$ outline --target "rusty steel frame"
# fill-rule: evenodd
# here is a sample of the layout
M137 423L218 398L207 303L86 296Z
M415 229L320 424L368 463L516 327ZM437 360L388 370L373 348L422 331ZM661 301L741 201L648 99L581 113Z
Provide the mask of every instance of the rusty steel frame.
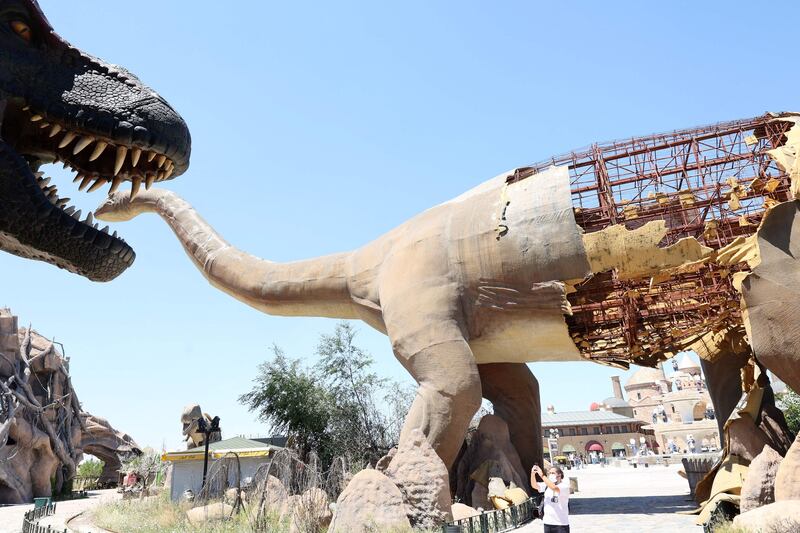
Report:
M782 121L778 115L768 114L761 117L594 145L520 169L509 181L519 180L553 166L568 165L576 221L588 234L619 223L632 231L653 220L664 220L668 231L659 246L668 246L685 237L696 237L700 243L717 250L739 237L754 233L768 205L789 200L789 178L766 152L784 144L792 122ZM585 358L625 368L630 363L650 365L682 349L700 333L732 323L741 324L740 297L730 282L731 270L743 270L747 265L725 268L710 264L655 284L649 279L620 280L615 271L599 274L577 286L577 291L568 296L573 314L567 317L569 331ZM771 193L763 185L771 179L779 181ZM736 201L731 203L731 193L737 184Z

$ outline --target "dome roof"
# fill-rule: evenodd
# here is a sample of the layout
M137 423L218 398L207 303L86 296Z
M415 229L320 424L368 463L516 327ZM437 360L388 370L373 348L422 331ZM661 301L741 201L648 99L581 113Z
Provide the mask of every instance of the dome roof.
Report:
M628 380L625 385L626 390L630 387L645 384L654 384L663 380L664 378L663 372L658 368L653 368L643 367L636 371Z
M603 400L602 404L609 408L622 407L630 407L630 404L626 401L622 399L615 397L610 397Z
M688 354L684 354L680 361L679 360L678 369L681 370L700 369L700 365L694 361L692 359Z

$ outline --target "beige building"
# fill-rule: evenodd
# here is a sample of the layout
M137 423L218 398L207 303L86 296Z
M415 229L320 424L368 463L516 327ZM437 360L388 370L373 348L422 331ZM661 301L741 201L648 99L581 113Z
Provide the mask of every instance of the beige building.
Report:
M643 421L616 413L609 410L579 411L557 413L553 406L549 406L546 413L542 413L543 443L545 454L549 459L550 445L552 441L559 454L568 457L575 455L582 456L585 462L596 462L607 457L629 456L640 449L642 437L650 450L658 445L651 431L643 429L646 425ZM558 430L557 439L550 439L551 430Z
M630 377L624 388L628 396L627 403L631 410L631 416L647 424L644 428L654 433L662 453L699 451L714 451L720 447L719 433L716 421L713 417L713 409L699 363L695 362L687 353L672 362L673 371L668 379L661 365L657 368L641 368ZM615 397L617 394L619 379L615 377L611 379L615 385ZM618 408L608 405L605 407L617 411ZM619 390L619 398L614 398L615 403L622 398Z

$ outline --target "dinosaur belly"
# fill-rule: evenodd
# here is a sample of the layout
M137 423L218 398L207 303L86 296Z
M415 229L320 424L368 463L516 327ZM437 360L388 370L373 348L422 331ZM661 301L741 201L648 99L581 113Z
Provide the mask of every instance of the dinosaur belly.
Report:
M569 334L563 315L546 312L531 312L527 313L508 312L486 317L483 325L481 337L470 339L469 343L478 364L502 362L574 361L584 360Z

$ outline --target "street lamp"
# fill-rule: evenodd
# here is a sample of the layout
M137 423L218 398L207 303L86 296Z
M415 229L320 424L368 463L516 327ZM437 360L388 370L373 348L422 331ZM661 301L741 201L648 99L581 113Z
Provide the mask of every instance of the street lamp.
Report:
M198 432L205 434L205 447L203 473L203 487L206 483L210 435L216 433L220 431L219 423L220 419L218 415L212 419L210 424L207 424L204 416L201 416L198 420Z

